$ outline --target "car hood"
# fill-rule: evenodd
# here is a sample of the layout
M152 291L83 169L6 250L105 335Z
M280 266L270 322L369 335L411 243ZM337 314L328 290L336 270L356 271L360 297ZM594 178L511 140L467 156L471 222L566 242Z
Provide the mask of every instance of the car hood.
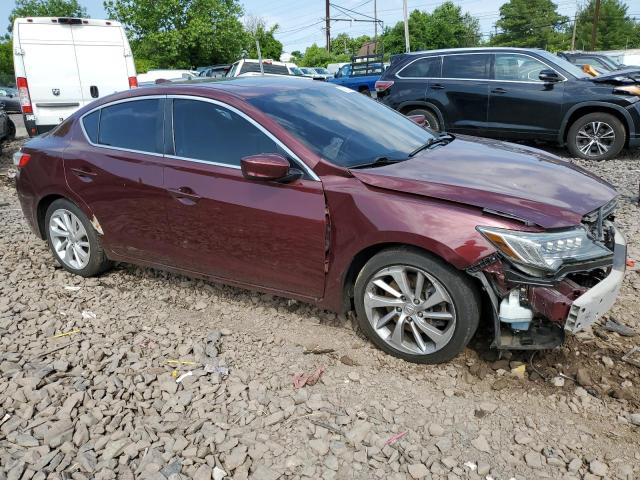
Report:
M593 211L614 199L617 193L612 185L590 173L555 156L533 148L492 140L459 136L448 145L425 151L410 160L382 167L350 170L352 174L365 184L380 188L430 197L478 207L547 228L558 228L579 225L584 215Z
M596 83L602 83L621 84L636 83L640 82L640 68L625 68L627 69L618 70L602 74L588 79L589 80Z

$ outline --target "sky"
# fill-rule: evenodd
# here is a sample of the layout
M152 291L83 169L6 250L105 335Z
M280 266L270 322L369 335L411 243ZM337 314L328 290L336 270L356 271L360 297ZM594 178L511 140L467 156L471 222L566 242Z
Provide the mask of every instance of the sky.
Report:
M324 30L325 2L321 0L241 0L246 14L264 18L270 26L276 22L279 26L279 33L275 36L283 43L285 52L302 51L314 42L323 47L325 41ZM383 21L385 26L392 26L402 19L402 0L332 0L332 4L373 17L375 1L377 4L378 18ZM507 0L453 0L461 8L479 18L482 33L488 35L499 16L499 6ZM346 33L352 36L367 34L373 37L374 29L373 23L334 21L331 26L332 37L340 33ZM6 32L9 15L15 4L14 0L0 0L0 33ZM79 0L87 9L90 16L94 18L105 18L102 0ZM409 10L417 9L431 11L445 0L408 0ZM560 13L572 17L576 9L576 0L555 0ZM331 6L331 18L349 19L349 15L356 18L366 18Z

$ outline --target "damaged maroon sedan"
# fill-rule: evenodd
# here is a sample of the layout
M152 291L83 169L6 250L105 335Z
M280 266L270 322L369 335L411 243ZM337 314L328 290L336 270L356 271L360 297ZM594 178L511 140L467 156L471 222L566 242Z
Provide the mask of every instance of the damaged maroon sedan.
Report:
M482 320L493 326L496 348L521 349L551 348L596 320L613 305L625 273L626 241L613 225L617 193L610 184L556 157L531 148L477 138L435 134L394 111L353 91L321 82L271 77L248 77L208 84L170 84L111 95L81 109L52 131L28 142L16 155L18 192L23 210L35 234L47 240L56 260L68 271L85 277L102 273L115 261L151 266L302 300L340 313L354 308L361 328L378 348L412 362L433 363L450 360L466 346Z

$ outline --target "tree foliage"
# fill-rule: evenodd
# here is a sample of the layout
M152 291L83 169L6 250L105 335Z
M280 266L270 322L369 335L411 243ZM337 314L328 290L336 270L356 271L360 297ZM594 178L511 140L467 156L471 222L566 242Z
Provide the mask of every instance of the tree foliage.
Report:
M0 37L0 85L6 85L14 83L13 54L12 49L12 42L9 36Z
M601 0L595 50L609 50L640 47L640 24L628 16L628 6L619 0ZM576 42L576 49L591 50L591 37L595 8L595 0L590 0L586 7L582 9L577 17Z
M568 17L558 14L557 5L551 0L510 0L500 7L500 19L495 23L500 32L491 38L491 45L518 47L531 47L555 50L566 47L567 38L565 34L566 27L569 22Z
M350 62L350 55L342 54L337 54L334 52L328 52L325 48L321 47L314 43L314 44L307 48L302 58L296 58L296 63L301 66L310 67L325 67L330 63Z
M368 42L372 41L371 37L367 35L363 35L353 38L345 33L341 33L331 39L331 52L337 55L343 54L349 56L356 55L361 47Z
M283 51L283 44L275 38L275 34L278 28L278 24L268 28L264 19L257 17L250 16L245 20L246 40L245 50L247 51L248 58L257 58L257 53L256 40L259 41L262 57L278 60Z
M468 13L463 13L461 7L456 5L451 1L446 1L430 13L416 9L411 12L408 19L409 27L410 49L414 51L444 48L472 47L480 44L481 38L479 20ZM391 27L386 28L382 36L385 54L392 54L405 52L404 25L402 21Z
M106 0L104 4L107 15L123 23L127 31L134 54L147 68L191 68L196 66L231 62L240 58L242 51L247 45L247 35L240 20L243 10L238 0Z
M11 33L13 22L16 18L23 17L78 17L87 18L88 14L85 8L76 0L15 0L15 6L10 15L8 29Z

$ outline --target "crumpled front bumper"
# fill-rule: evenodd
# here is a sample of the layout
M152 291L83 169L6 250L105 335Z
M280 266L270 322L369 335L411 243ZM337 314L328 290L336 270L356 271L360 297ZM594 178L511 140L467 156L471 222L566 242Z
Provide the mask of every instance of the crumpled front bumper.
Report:
M619 293L625 273L626 267L626 242L624 236L615 228L614 244L614 254L612 267L608 275L602 280L573 301L568 314L564 327L566 332L574 334L584 329L592 324L610 309L613 305Z

